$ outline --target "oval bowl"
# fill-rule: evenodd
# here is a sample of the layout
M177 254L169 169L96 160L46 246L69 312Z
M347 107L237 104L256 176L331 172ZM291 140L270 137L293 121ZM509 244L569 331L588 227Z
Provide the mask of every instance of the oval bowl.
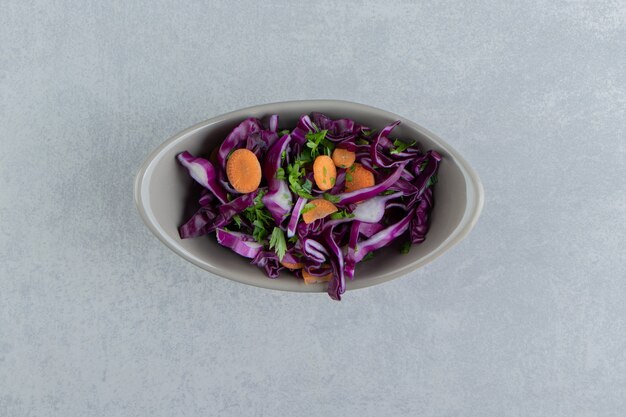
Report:
M246 284L270 289L301 292L326 292L326 283L307 285L287 271L283 271L278 279L269 279L262 271L245 259L218 244L213 236L181 240L176 229L188 218L187 203L192 197L192 180L174 157L185 149L193 154L207 157L212 149L219 144L234 127L247 117L261 117L272 114L279 114L279 128L292 128L301 115L315 111L324 113L333 118L350 118L373 128L379 129L396 120L403 122L394 131L394 136L417 141L422 149L434 149L443 156L434 193L434 206L431 218L431 226L424 243L413 246L408 254L402 255L394 248L385 248L377 252L375 258L357 267L354 280L347 282L347 290L362 288L382 283L406 274L430 262L459 242L471 231L481 212L484 199L483 189L478 176L463 157L447 143L421 126L398 115L366 105L338 100L302 100L260 105L231 112L200 123L173 136L152 152L141 166L135 180L134 197L141 218L151 231L168 247L183 258L199 267L216 275Z

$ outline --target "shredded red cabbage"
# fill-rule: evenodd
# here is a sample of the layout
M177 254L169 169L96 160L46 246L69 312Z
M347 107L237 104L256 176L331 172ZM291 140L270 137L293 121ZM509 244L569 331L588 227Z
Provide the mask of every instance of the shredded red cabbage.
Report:
M430 215L434 203L433 192L442 155L433 150L423 150L409 138L399 139L393 135L393 129L401 123L395 122L376 131L351 119L333 119L319 112L300 116L295 126L279 126L278 115L243 120L222 142L213 161L182 152L176 158L202 189L192 216L178 228L182 239L204 236L215 233L218 243L249 259L270 278L279 278L281 272L294 273L299 279L307 274L314 277L332 276L328 284L328 293L332 299L340 300L346 289L346 277L353 280L359 263L367 260L377 250L393 243L420 244L425 240L430 224ZM311 166L317 155L330 155L336 147L355 153L355 160L374 174L375 184L348 192L346 186L352 175L350 168L338 168L332 189L323 191L317 188ZM261 186L253 193L239 194L229 182L226 173L226 163L231 152L244 147L255 154L262 168ZM306 224L303 214L315 207L310 201L321 197L335 204L338 212Z

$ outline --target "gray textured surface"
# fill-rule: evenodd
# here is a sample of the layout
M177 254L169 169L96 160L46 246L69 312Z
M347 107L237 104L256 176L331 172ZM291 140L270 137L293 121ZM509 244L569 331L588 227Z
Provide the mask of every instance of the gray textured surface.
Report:
M626 7L623 1L441 2L375 4L336 1L298 6L247 1L238 5L165 2L3 2L0 23L0 416L330 416L622 416L626 407ZM323 296L269 292L210 276L171 253L141 224L132 202L132 180L138 166L150 150L176 131L216 114L258 103L303 98L339 98L367 103L402 114L435 131L463 153L482 175L487 198L483 216L471 236L441 259L407 277L376 287L349 293L340 304Z

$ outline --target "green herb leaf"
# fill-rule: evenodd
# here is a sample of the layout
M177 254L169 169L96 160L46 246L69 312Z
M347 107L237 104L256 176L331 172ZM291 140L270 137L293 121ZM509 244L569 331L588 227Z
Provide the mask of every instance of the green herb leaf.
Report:
M294 191L297 195L303 198L308 199L314 199L315 197L309 193L308 193L300 188L296 191Z
M428 184L427 182L427 187L430 187L434 185L438 182L438 176L437 174L433 174L429 179Z
M299 162L304 163L312 162L313 160L312 154L310 149L304 149L298 158Z
M301 197L307 199L314 199L314 196L308 191L303 187L303 185L298 182L295 182L290 185L291 190L296 194Z
M282 129L279 133L279 137L283 137L282 136L290 134L290 131L287 129L283 130Z
M391 190L387 190L385 191L380 195L386 196L384 195L390 195L395 193L398 191Z
M364 136L369 137L375 134L377 132L373 129L366 131L362 133Z
M396 139L393 144L395 148L390 151L391 154L396 154L400 153L404 151L408 148L416 144L415 140L410 143L405 142L398 139Z
M422 173L428 165L428 160L424 161L419 167L419 172Z
M324 193L323 197L327 200L333 203L337 203L340 201L340 197L328 193Z
M362 138L360 138L356 140L356 144L359 145L369 145L370 143L366 140Z
M401 246L400 251L401 254L408 254L410 250L411 246L411 242L409 241L404 241Z
M317 206L314 205L316 204L308 203L307 204L306 203L301 211L301 214L304 214L313 209Z
M286 179L285 172L283 168L278 168L275 178L279 180L283 180Z
M242 220L240 216L239 215L235 215L234 214L233 219L238 227L240 228L242 223Z
M269 245L270 249L274 249L275 252L278 256L281 262L286 252L287 248L284 232L278 227L274 227L270 239Z
M351 218L355 217L355 215L346 211L347 210L341 210L330 215L330 218L333 220L338 220L347 218Z
M322 130L317 132L310 132L305 135L307 141L306 145L310 150L311 148L310 155L311 160L315 159L318 156L323 153L329 155L334 148L334 144L330 141L325 138L328 131L326 130Z
M261 222L255 221L254 223L253 221L254 228L253 233L253 237L257 242L262 243L264 242L268 234L268 233L264 226Z
M293 244L297 243L298 239L299 239L297 235L295 235L288 239L289 244L290 243Z
M305 137L306 137L307 141L317 144L319 144L325 137L328 131L326 130L322 130L318 132L311 132L307 133Z
M289 185L290 189L296 194L304 198L309 199L315 198L310 194L312 185L309 180L305 180L303 184L302 180L306 173L303 167L302 168L303 162L300 160L296 160L294 163L287 166L287 178Z
M262 191L254 198L254 204L243 211L243 216L252 223L254 229L252 234L255 240L260 243L263 243L269 233L268 229L273 222L271 215L262 202L262 198L266 193Z
M308 179L307 178L302 186L302 189L309 193L312 191L312 182Z

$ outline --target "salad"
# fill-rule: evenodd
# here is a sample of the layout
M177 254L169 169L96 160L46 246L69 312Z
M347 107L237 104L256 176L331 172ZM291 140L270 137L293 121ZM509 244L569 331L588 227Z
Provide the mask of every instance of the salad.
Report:
M424 242L429 226L429 218L433 203L433 186L437 181L437 172L441 157L435 150L421 151L416 144L392 137L392 131L400 122L395 122L378 131L348 119L333 120L323 114L315 112L301 116L292 130L279 130L277 114L263 119L249 118L240 123L211 154L208 159L195 156L186 151L177 155L178 161L201 187L197 200L199 207L187 222L179 227L180 238L185 239L214 234L219 244L225 246L263 270L269 278L278 278L281 271L290 271L307 283L328 282L328 295L338 301L345 290L346 279L354 279L356 265L373 257L375 251L398 241L401 253L407 253L413 244Z

